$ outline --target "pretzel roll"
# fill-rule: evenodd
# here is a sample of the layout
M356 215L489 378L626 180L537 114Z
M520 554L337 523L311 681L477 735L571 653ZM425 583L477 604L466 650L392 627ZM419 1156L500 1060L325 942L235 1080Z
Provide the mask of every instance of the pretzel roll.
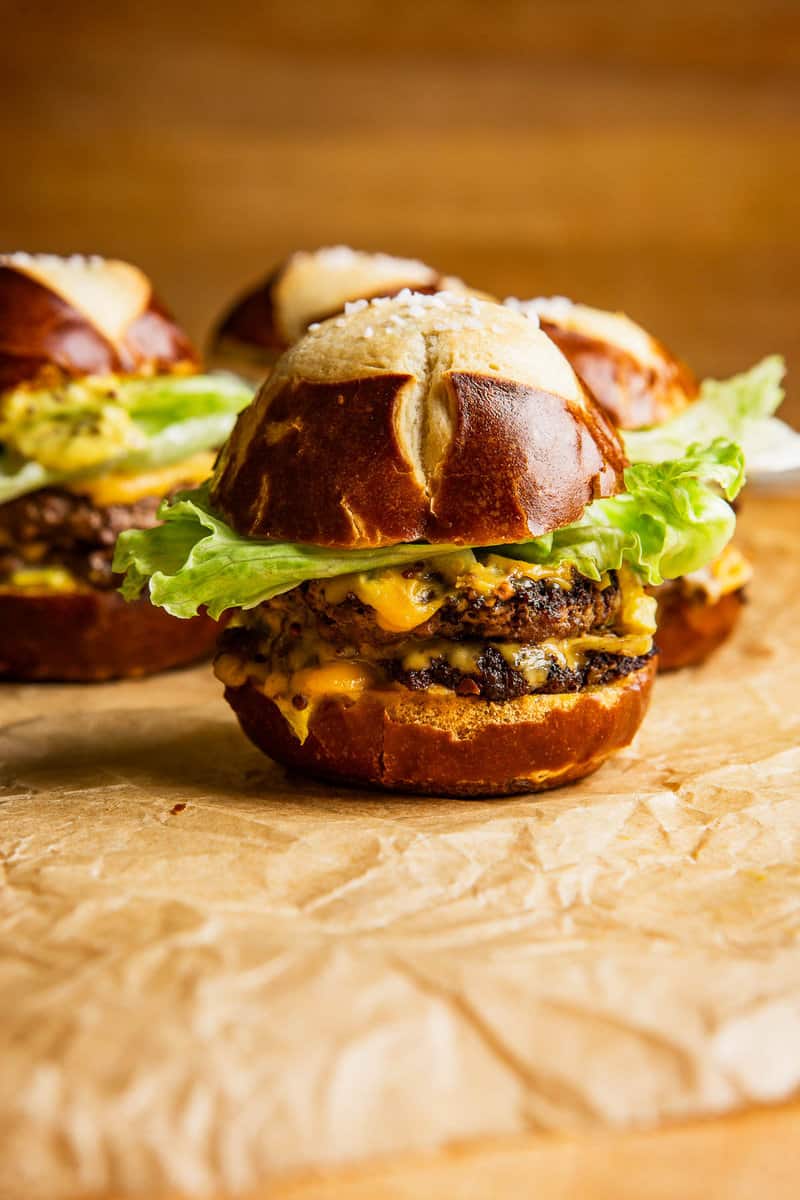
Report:
M315 326L281 359L249 409L240 416L212 483L212 502L236 531L247 536L352 548L419 540L473 544L509 543L540 535L577 519L591 499L612 495L623 486L624 453L617 435L555 345L523 316L491 302L445 293L429 296L407 293L351 307L348 313Z
M261 380L283 351L303 336L310 324L340 313L348 302L395 295L405 288L421 293L434 293L445 289L466 294L469 290L460 280L442 275L435 269L418 260L353 250L345 245L293 253L263 281L236 300L218 323L209 341L208 356L210 363Z
M653 590L658 602L658 632L659 666L661 670L667 671L700 664L730 637L739 620L745 604L744 588L711 598L702 593L688 593L681 588L679 583L670 583Z
M149 279L136 267L121 261L75 255L67 258L51 255L18 253L0 256L0 391L25 382L37 383L58 373L70 377L116 373L133 374L166 371L196 360L196 353L188 339L155 297Z
M567 358L618 428L631 430L663 424L696 400L700 389L691 371L645 330L622 313L606 312L559 297L505 302L508 306L533 318ZM721 556L704 570L700 588L696 581L678 579L653 590L658 599L659 669L670 670L701 663L734 632L743 602L741 590L752 574L749 564L735 547L728 546Z
M204 615L180 622L144 599L128 605L117 591L84 588L67 593L0 588L0 680L100 682L115 678L144 676L187 664L211 655L218 631L216 623Z
M618 428L633 429L660 424L687 406L697 395L698 385L691 371L658 341L623 313L607 312L558 297L506 303L537 319L541 328L559 347Z

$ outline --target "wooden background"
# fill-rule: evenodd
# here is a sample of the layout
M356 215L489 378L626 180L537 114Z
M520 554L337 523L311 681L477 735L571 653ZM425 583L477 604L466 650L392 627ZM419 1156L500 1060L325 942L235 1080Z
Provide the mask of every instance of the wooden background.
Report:
M294 247L340 242L419 255L500 295L562 294L627 309L704 372L731 372L770 350L783 349L800 377L800 4L795 0L638 0L637 4L553 0L531 3L437 0L414 4L368 0L196 3L1 0L0 111L5 147L0 206L0 243L7 248L98 251L132 258L154 275L163 294L196 336L202 336L220 303ZM800 422L800 387L790 408Z

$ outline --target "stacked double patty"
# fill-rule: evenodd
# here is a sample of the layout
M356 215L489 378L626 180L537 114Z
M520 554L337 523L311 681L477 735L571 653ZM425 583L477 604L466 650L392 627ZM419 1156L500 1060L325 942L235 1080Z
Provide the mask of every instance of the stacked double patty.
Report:
M90 498L59 488L45 488L0 506L0 585L10 583L19 572L39 568L63 568L77 581L100 590L111 590L120 582L111 569L114 545L118 534L132 528L149 528L157 523L156 515L160 502L159 496L146 496L130 504L95 505Z
M404 579L422 584L421 603L447 588L444 601L432 616L401 634L384 628L375 609L351 591L335 604L327 598L325 581L309 582L241 617L244 623L223 632L219 654L232 654L241 660L285 671L304 639L311 657L319 658L319 638L323 655L331 652L369 664L382 680L419 692L434 687L490 701L504 701L530 694L568 693L611 682L641 668L655 651L639 657L590 649L571 663L551 643L593 634L608 637L620 632L622 591L616 571L597 583L573 571L569 580L533 579L513 571L490 591L470 585L468 576L451 587L433 564L419 563L402 570ZM304 706L301 692L292 699L297 708Z

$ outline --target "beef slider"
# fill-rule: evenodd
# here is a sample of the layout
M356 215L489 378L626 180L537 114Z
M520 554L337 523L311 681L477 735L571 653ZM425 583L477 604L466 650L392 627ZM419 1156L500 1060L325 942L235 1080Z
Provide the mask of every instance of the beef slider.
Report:
M308 544L322 551L376 551L402 544L508 547L547 535L580 519L590 503L623 490L626 461L619 438L556 346L526 318L481 300L444 293L428 296L408 293L359 305L309 331L281 358L221 452L209 493L214 509L240 538ZM375 636L375 620L332 653L316 631L299 625L296 650L284 653L274 608L255 649L266 661L236 655L223 641L216 670L246 735L275 761L322 777L396 790L450 796L493 795L542 790L585 776L632 739L645 711L653 676L652 660L609 683L570 693L527 695L496 702L443 687L389 686L378 664L384 657L425 669L437 655L471 673L475 660L463 614L486 610L468 631L484 650L477 628L507 637L515 625L533 633L510 609L534 610L535 604L514 605L514 587L491 603L466 595L449 615L451 637L436 647L414 638L407 652L363 652L356 642ZM402 582L382 574L329 585L320 591L355 610L349 592L368 602L400 633L441 606L405 591ZM569 614L568 587L550 592L533 586L547 616L555 601ZM554 658L567 663L586 662L579 647L554 647ZM547 652L530 654L529 678L542 680ZM605 605L598 611L590 583L589 628L607 617ZM353 558L352 572L369 574L370 554ZM510 603L500 622L487 620L500 601ZM235 623L261 622L245 612L231 615ZM616 639L603 637L592 648L613 649ZM635 647L648 652L651 638L646 632ZM536 627L538 637L552 630L552 622ZM318 604L329 627L332 612ZM566 618L558 631L576 627Z

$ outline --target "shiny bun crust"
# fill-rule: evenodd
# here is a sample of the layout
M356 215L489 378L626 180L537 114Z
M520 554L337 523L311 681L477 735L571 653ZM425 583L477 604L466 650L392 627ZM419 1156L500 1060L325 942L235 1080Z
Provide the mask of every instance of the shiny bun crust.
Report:
M352 704L334 697L324 699L311 717L308 736L303 745L296 739L276 705L250 684L227 689L225 694L247 736L262 751L284 765L324 779L400 791L451 796L483 796L542 791L582 778L597 769L608 757L631 742L645 714L655 673L655 661L607 686L583 692L558 695L527 696L503 703L489 703L467 697L442 697L404 690L366 692Z
M523 316L493 303L443 293L432 296L404 293L398 297L353 305L347 314L314 327L283 358L234 429L212 482L212 501L226 519L242 535L350 548L386 545L420 539L478 545L508 543L546 533L577 518L592 499L616 493L623 485L624 454L619 438L554 344Z
M537 318L541 328L559 347L617 426L623 429L635 429L660 424L686 407L697 395L698 385L690 370L641 327L621 313L606 312L558 298L513 302L517 308Z
M0 592L0 679L23 681L50 680L90 682L145 675L190 663L211 654L218 632L218 625L205 615L182 621L151 605L145 597L128 605L116 591L83 591L71 593L33 593L12 590Z
M700 594L692 596L677 588L666 587L656 591L658 603L656 644L659 652L659 670L666 671L700 664L731 635L738 621L745 603L742 590L728 593L716 601L710 601Z
M36 380L54 370L70 376L116 372L133 374L155 370L168 370L179 364L196 362L196 353L188 339L155 298L148 278L134 266L119 261L75 256L67 259L49 255L0 255L0 390Z
M348 302L395 295L405 288L428 294L446 289L467 293L468 289L459 280L443 276L433 268L418 260L394 257L386 254L355 251L344 245L294 253L263 282L240 297L223 317L211 336L207 357L211 365L231 369L260 378L284 351L304 334L310 324L340 313Z

